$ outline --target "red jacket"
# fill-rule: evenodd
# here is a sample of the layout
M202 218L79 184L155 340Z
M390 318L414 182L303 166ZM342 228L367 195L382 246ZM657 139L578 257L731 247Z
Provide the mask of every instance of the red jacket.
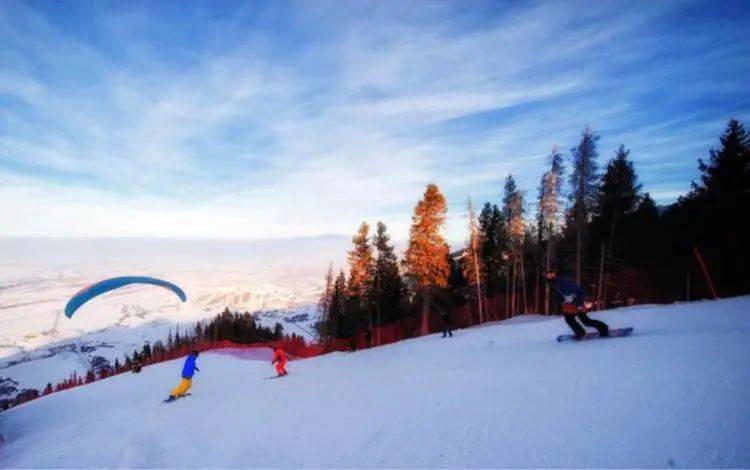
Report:
M276 362L280 362L283 367L287 363L287 359L286 355L284 351L280 349L276 349L274 352L274 355L272 360L272 364L275 364Z

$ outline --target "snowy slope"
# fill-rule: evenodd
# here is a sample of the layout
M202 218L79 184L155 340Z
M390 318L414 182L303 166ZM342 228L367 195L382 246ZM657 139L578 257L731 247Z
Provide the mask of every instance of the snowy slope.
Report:
M634 337L575 343L556 343L554 337L567 329L560 318L490 325L458 332L452 340L435 335L352 354L338 353L289 364L291 375L279 380L262 380L273 373L269 363L216 352L201 356L192 396L168 405L160 402L179 377L180 363L174 362L149 367L140 375L124 375L44 398L0 414L0 429L7 442L0 450L0 467L11 467L551 467L750 467L750 403L747 399L750 386L750 297L713 302L627 308L594 315L616 326L636 326Z
M9 239L0 237L0 377L9 377L19 382L19 388L40 388L68 377L71 372L88 370L91 358L98 356L113 360L142 347L145 341L165 340L170 329L192 327L196 320L212 317L227 307L233 310L256 312L261 324L272 327L279 322L286 332L310 337L317 314L316 307L328 261L345 252L346 237L252 242L148 240ZM67 299L87 285L109 276L146 274L174 281L186 291L189 301L183 305L169 291L151 286L134 285L108 293L83 306L71 320L65 318L63 312ZM82 348L86 352L74 354L70 350Z

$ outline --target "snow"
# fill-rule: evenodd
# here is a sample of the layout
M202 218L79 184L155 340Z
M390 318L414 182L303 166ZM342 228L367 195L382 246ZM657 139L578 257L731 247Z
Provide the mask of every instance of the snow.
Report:
M232 310L256 312L260 324L271 327L280 322L286 331L311 339L318 313L316 306L323 284L328 262L346 252L347 237L252 242L101 239L17 239L0 237L0 376L17 379L20 388L38 388L38 384L55 383L68 377L71 372L81 369L80 359L100 355L112 361L141 348L146 341L166 340L169 330L192 328L197 320L211 318L227 307ZM68 299L86 285L105 278L133 274L150 275L175 282L186 291L189 301L183 304L169 291L151 286L133 285L105 294L84 305L71 320L62 315ZM55 355L54 350L73 345L92 345L97 349L86 355Z
M266 358L223 351L201 355L191 396L168 405L160 402L179 379L180 361L150 366L139 375L123 375L33 401L0 414L0 429L7 443L0 449L0 466L7 468L27 467L409 467L750 467L750 407L747 392L750 387L750 296L713 302L623 308L594 315L615 327L635 326L634 337L557 344L554 337L567 331L561 318L495 324L456 332L451 340L435 335L354 353L338 353L289 363L290 375L278 380L263 380L274 373Z

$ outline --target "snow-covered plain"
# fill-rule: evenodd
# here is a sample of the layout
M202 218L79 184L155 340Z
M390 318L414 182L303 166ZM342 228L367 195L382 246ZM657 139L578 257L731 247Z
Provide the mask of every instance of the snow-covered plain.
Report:
M291 375L279 380L263 380L273 372L267 362L220 352L202 354L192 396L170 404L160 402L179 378L180 361L147 367L140 375L123 375L46 397L0 414L0 429L7 443L0 449L1 467L411 467L750 467L750 366L750 297L665 306L639 306L595 314L615 327L635 326L634 337L558 344L554 337L567 329L560 317L496 324L460 331L451 340L435 335L354 353L340 353L289 363Z
M19 382L19 388L42 388L48 383L67 378L72 371L85 372L94 355L112 360L141 347L147 341L164 340L170 329L192 327L196 320L213 317L226 307L234 310L255 312L260 323L272 327L279 321L287 332L308 337L316 318L316 305L329 260L337 261L346 250L346 237L324 237L315 239L244 242L226 242L163 240L85 239L24 239L0 238L0 377L9 377ZM151 286L130 286L104 295L84 305L71 320L62 315L67 299L87 285L108 277L134 274L161 277L177 283L187 292L189 302L182 304L169 291Z

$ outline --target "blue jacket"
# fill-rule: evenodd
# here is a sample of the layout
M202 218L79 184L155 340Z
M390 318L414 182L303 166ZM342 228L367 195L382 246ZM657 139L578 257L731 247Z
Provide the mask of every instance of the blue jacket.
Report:
M568 278L558 275L551 283L559 298L565 303L572 303L581 308L584 306L585 299L588 297L588 293L579 285L572 280Z
M192 379L193 376L196 370L199 370L196 365L196 356L189 354L185 361L182 372L182 377L186 379Z

